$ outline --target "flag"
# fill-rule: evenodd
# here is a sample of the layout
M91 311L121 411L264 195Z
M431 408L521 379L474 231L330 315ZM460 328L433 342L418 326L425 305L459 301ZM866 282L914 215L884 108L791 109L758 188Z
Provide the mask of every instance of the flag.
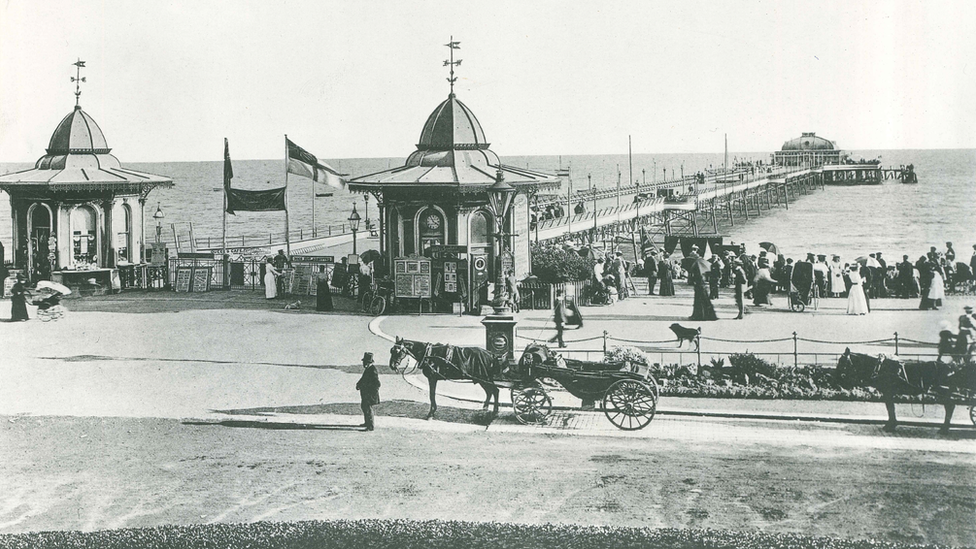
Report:
M234 176L230 157L228 141L225 137L224 168L224 187L226 199L226 212L236 216L236 211L274 211L285 210L285 187L260 191L245 190L232 188L231 183Z
M274 189L257 191L237 189L228 189L227 200L227 212L233 214L237 211L277 211L286 210L285 199L285 194L286 186Z
M316 182L322 181L335 188L345 188L346 183L342 176L347 174L341 174L331 167L320 161L312 154L293 143L286 136L286 144L288 155L287 172L309 178Z

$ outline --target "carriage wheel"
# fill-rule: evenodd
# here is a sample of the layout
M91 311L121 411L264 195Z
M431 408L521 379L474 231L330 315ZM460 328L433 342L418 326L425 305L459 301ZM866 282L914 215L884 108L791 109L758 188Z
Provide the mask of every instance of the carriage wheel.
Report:
M976 424L976 405L969 407L970 417L971 421L975 426Z
M542 387L534 386L521 389L513 388L511 392L513 409L516 417L519 422L523 424L544 424L551 413L552 409L552 402L550 397Z
M369 308L368 312L375 316L380 316L385 312L386 308L386 299L382 296L378 295L372 298L369 304Z
M805 304L800 300L799 295L790 295L789 299L790 303L790 307L792 311L797 312L803 312L805 308Z
M647 384L634 380L624 379L613 383L606 392L603 401L603 410L609 421L621 430L637 430L642 429L650 423L656 411L656 405L657 399L653 390Z

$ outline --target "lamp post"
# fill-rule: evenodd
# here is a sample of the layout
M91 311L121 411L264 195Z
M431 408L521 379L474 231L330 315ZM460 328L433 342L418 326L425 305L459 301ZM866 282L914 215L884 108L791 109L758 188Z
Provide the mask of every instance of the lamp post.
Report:
M489 205L495 218L496 235L499 240L499 256L497 264L495 294L492 305L496 314L509 313L508 302L508 293L505 285L502 259L507 251L507 243L505 229L505 220L517 190L505 181L502 171L498 170L496 174L496 181L488 190Z
M160 203L157 203L157 209L153 216L157 223L156 230L156 237L155 242L158 244L161 240L161 232L162 228L161 225L161 221L165 216L161 209Z
M368 231L370 227L370 224L368 210L369 195L368 193L364 195L365 207L365 211L364 213L366 229Z
M351 230L353 234L353 249L352 253L355 254L357 253L357 232L361 218L356 209L356 206L354 202L352 211L348 219Z

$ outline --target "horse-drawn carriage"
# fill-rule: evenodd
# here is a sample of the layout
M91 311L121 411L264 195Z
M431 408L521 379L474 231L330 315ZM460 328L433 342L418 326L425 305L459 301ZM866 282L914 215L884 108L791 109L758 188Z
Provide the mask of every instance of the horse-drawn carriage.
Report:
M880 392L888 413L888 420L884 430L893 431L897 425L894 403L896 395L930 395L945 408L945 416L941 431L947 434L955 406L968 406L971 423L976 424L976 369L971 365L960 365L938 362L900 361L888 358L883 355L875 356L851 352L849 347L839 359L835 373L835 380L841 387L866 386L874 387Z
M659 393L657 383L646 367L628 364L580 361L565 358L542 345L530 344L516 365L498 359L483 349L397 339L391 351L390 368L402 373L421 370L429 382L431 407L427 419L432 418L436 411L435 393L437 380L468 380L480 384L486 393L485 411L494 397L494 414L498 413L499 388L509 388L516 420L524 424L544 424L554 408L550 392L561 388L586 404L600 402L600 408L611 423L622 430L637 430L646 427L654 417ZM408 355L416 362L404 367L403 361Z

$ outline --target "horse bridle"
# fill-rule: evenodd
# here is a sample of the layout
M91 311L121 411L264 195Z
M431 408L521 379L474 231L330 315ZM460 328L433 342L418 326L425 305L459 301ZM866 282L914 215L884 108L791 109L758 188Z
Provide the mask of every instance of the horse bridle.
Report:
M394 371L398 371L397 369L404 356L408 355L416 361L417 361L417 368L422 368L423 363L430 354L432 348L432 344L428 342L425 347L424 354L420 357L415 356L408 346L404 344L405 339L394 343L394 349L399 349L400 356L395 365L391 366Z

